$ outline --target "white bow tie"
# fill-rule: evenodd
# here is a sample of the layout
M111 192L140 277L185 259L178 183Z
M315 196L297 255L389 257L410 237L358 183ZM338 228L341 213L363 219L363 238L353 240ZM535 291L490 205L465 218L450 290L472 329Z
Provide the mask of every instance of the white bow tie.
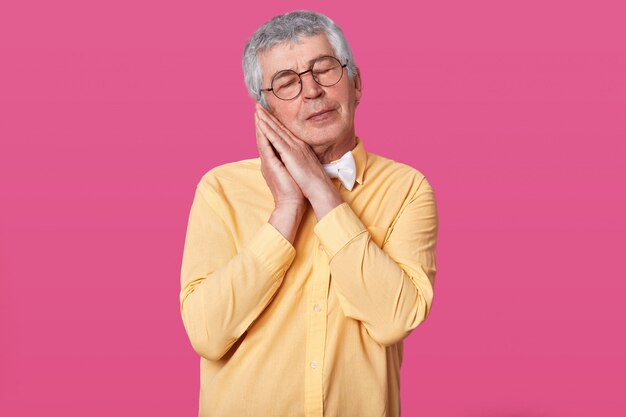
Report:
M354 185L356 177L356 167L354 158L351 151L347 151L339 160L326 164L322 164L325 170L331 178L339 178L345 188L351 191Z

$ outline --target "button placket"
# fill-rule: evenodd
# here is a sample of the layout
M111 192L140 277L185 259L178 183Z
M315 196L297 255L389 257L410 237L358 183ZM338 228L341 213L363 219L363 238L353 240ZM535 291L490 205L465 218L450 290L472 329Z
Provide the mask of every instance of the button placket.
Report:
M305 417L323 417L323 379L324 359L326 340L326 314L324 314L330 273L327 258L321 247L319 240L315 244L313 273L307 297L307 338L305 382Z

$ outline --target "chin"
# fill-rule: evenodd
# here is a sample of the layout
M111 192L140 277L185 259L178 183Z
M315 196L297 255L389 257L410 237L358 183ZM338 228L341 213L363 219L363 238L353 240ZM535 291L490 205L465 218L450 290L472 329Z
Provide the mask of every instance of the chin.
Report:
M305 140L308 144L313 145L325 144L331 142L336 142L338 138L345 136L345 131L338 126L334 126L322 129L315 129L309 130L307 135L304 137L308 138Z
M305 140L306 143L312 146L322 145L334 142L337 140L337 136L333 135L309 135Z

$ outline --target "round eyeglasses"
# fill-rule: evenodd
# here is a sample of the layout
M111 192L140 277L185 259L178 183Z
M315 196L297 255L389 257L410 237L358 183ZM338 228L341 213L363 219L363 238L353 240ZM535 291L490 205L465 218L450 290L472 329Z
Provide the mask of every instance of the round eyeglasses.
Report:
M272 91L276 97L282 100L290 100L296 98L302 90L302 81L301 76L311 71L312 76L316 83L324 87L329 87L338 83L341 79L343 75L343 69L349 64L347 63L342 65L338 59L332 56L322 56L315 60L311 68L308 70L298 73L292 70L283 70L275 74L272 80L270 88L260 89L260 95L264 91Z

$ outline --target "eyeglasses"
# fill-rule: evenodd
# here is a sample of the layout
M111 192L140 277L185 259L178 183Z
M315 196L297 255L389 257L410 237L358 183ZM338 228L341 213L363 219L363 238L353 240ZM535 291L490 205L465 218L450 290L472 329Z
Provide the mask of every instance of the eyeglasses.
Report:
M312 76L316 83L324 87L329 87L338 83L341 79L343 75L343 69L349 64L347 63L342 65L338 59L332 56L323 56L315 60L311 68L308 70L298 73L292 70L283 70L274 75L271 84L271 88L260 89L260 95L264 91L272 91L276 97L282 100L290 100L296 98L302 90L302 81L301 76L311 71Z

